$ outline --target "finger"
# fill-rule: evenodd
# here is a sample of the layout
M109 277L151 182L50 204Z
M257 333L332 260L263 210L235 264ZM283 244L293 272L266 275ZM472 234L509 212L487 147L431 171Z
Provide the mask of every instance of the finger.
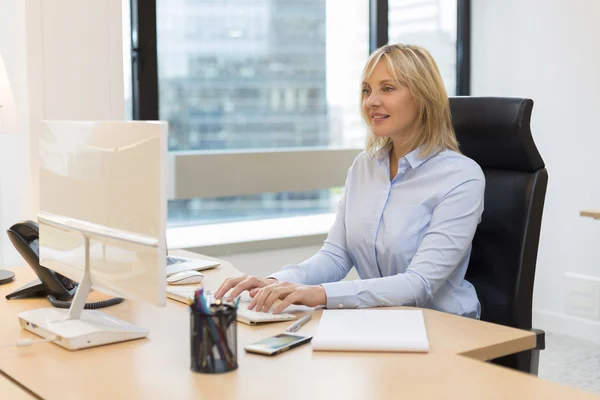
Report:
M247 277L246 275L241 275L243 276L235 277L231 277L226 279L221 285L215 294L215 298L220 298L226 294L229 290Z
M255 307L257 299L257 297L264 288L265 287L261 288L256 288L251 290L250 292L250 296L252 299L248 305L247 307L250 311L251 310Z
M217 298L217 296L220 292L223 287L224 287L225 283L227 280L226 278L226 280L222 282L215 292L215 298Z
M244 276L233 278L227 278L219 287L214 295L215 299L219 299L233 287L243 280L248 277L246 275L242 275Z
M283 299L279 305L277 305L273 311L273 314L279 314L289 306L292 304L297 303L302 303L302 293L297 291L296 291L292 293L291 293L286 297Z
M231 301L238 296L244 291L253 289L260 286L259 280L256 277L252 276L243 280L233 287L228 297L227 296L227 301Z
M276 284L271 284L260 288L255 296L252 300L248 307L251 311L253 309L259 313L262 309L262 305L273 289L274 290L278 285Z
M263 305L262 312L270 312L272 307L274 303L280 299L285 297L292 293L296 290L296 286L280 286L272 291L270 295L266 299Z

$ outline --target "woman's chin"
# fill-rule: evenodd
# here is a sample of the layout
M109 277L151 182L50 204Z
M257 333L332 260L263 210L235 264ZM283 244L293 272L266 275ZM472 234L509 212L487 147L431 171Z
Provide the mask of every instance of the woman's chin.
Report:
M374 136L379 137L388 137L389 135L388 133L382 130L373 129L372 132Z

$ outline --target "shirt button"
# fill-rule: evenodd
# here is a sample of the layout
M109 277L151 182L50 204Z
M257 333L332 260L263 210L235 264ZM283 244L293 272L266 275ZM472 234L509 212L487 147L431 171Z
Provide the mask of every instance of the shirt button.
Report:
M343 308L343 304L339 304L338 307L338 308L342 309Z
M401 164L406 164L406 160L402 159L401 162Z

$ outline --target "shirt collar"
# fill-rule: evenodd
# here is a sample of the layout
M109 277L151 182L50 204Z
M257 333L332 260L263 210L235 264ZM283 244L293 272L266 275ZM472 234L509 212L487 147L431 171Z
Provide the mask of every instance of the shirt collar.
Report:
M375 153L372 158L376 159L377 161L380 165L383 163L387 162L389 159L389 154L392 147L392 143L390 142L384 146Z
M429 159L439 153L433 150L429 155L423 156L420 154L422 147L418 147L409 153L404 157L410 165L412 169L415 169ZM374 154L373 158L380 164L387 162L389 162L389 155L392 148L392 143L388 143Z
M408 162L413 170L415 169L429 159L438 154L438 152L434 151L430 152L427 156L423 156L420 154L422 147L419 147L409 153L404 157Z

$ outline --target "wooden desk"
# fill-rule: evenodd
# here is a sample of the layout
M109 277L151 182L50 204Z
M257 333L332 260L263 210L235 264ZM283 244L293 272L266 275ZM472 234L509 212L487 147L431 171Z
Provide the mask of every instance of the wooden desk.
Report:
M244 345L280 332L290 323L286 322L253 327L238 323L238 370L220 375L195 374L189 370L189 315L185 305L169 300L167 306L162 308L130 300L104 311L149 329L151 335L146 339L72 352L53 344L45 343L26 348L5 348L0 351L0 370L43 398L54 399L264 399L276 398L297 399L315 398L332 399L424 398L497 399L513 398L580 399L599 397L473 359L483 360L533 348L535 344L535 336L528 332L424 309L431 348L429 354L312 352L309 344L274 357L268 357L244 353ZM16 315L21 311L49 305L44 299L6 301L3 295L33 278L28 268L15 270L17 282L0 287L0 314L4 323L0 326L0 335L5 343L33 335L19 328ZM205 272L205 286L213 290L226 277L239 274L230 264L224 262L220 268ZM306 335L314 334L322 311L316 310L313 319L299 332ZM183 256L191 253L179 252Z
M15 400L31 400L36 399L16 384L1 374L0 375L0 398L4 399Z
M580 216L589 217L596 219L600 219L600 209L596 210L584 210L580 211Z

